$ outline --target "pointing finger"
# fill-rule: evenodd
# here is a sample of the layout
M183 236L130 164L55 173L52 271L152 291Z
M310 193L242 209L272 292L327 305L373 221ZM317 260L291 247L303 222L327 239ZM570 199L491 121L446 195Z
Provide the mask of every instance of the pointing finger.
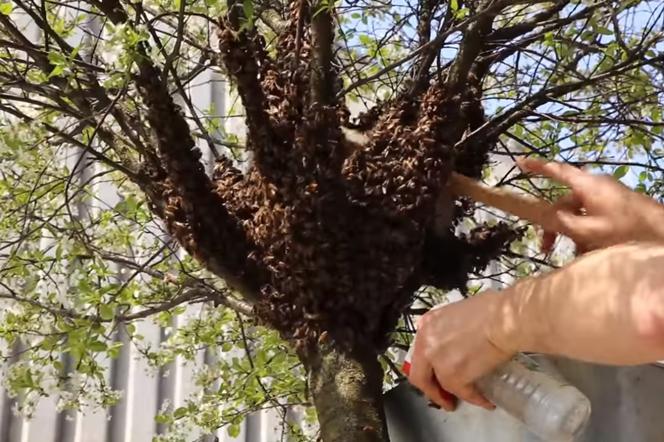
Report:
M573 188L577 186L586 176L585 172L571 165L557 162L552 162L544 161L532 158L517 159L517 165L525 172L543 175L558 182Z

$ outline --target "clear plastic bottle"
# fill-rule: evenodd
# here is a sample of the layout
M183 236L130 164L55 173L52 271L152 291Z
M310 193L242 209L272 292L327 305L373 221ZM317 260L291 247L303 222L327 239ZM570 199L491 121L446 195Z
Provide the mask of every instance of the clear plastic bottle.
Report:
M591 413L591 404L588 398L574 386L566 382L562 378L553 376L540 370L536 362L523 355L519 355L511 361L501 366L492 373L479 380L477 385L481 392L493 403L523 423L528 430L546 442L572 442L582 432L588 421ZM402 368L405 374L409 375L412 346L406 357Z
M477 382L478 388L490 401L522 422L531 432L547 442L563 442L573 441L583 430L589 419L591 412L590 400L576 388L563 380L536 369L531 369L516 359L505 364L489 375Z

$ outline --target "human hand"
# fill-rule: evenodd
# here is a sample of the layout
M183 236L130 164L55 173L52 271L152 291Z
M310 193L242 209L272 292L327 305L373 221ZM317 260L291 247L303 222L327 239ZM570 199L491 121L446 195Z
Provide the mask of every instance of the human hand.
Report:
M651 198L633 191L612 177L605 175L594 175L567 164L530 159L521 159L516 162L524 172L542 175L569 187L571 192L554 203L554 214L549 225L542 226L544 230L542 249L548 252L552 247L558 234L563 234L574 240L578 254L622 243L634 241L664 241L664 207Z
M422 316L419 322L412 357L409 378L410 383L419 389L431 400L446 410L454 411L456 402L444 393L447 392L469 403L489 409L496 408L477 389L475 382L483 376L488 374L501 364L507 361L516 353L511 337L517 334L510 331L513 316L508 310L508 305L503 302L503 294L488 293L479 295L442 307L433 309Z

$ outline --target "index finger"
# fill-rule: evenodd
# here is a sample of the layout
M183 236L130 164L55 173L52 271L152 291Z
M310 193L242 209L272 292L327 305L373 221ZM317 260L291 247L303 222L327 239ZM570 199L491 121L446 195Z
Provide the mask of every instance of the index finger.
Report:
M588 175L584 171L568 164L550 161L544 161L532 158L523 158L517 160L517 164L524 172L537 173L559 182L573 188L579 184Z
M431 400L438 405L443 407L447 411L454 411L456 404L453 396L439 385L434 373L432 367L425 363L414 363L411 367L410 373L408 377L409 382L427 396Z

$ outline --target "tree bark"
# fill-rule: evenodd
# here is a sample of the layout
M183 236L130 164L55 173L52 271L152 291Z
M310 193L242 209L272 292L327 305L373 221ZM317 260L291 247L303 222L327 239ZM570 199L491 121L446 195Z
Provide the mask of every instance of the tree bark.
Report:
M382 397L383 371L374 353L368 349L364 351L342 352L336 349L320 349L311 362L309 379L311 392L317 412L323 442L389 442Z

